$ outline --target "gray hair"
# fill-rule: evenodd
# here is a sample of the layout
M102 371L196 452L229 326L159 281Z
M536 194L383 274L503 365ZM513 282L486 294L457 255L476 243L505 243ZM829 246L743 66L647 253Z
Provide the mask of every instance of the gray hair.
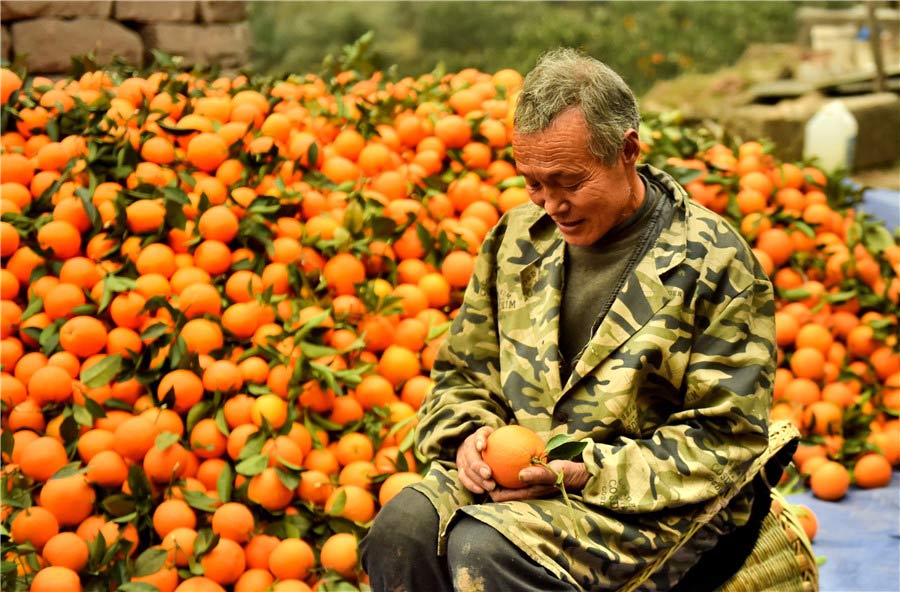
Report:
M572 107L580 107L590 130L589 151L609 167L614 163L622 146L625 133L630 129L638 130L640 115L637 102L632 91L619 75L602 62L571 48L559 48L543 54L533 69L526 75L515 111L514 126L517 132L527 134L545 130L558 115Z

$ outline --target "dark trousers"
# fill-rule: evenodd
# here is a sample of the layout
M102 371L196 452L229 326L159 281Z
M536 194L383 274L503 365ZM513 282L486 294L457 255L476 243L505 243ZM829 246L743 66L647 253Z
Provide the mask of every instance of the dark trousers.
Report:
M369 576L372 592L487 592L538 591L542 592L575 591L575 587L561 581L543 567L534 562L511 542L490 526L464 514L450 526L446 557L438 557L436 552L439 527L438 515L429 500L421 493L407 487L395 496L378 514L369 532L360 544L362 564Z

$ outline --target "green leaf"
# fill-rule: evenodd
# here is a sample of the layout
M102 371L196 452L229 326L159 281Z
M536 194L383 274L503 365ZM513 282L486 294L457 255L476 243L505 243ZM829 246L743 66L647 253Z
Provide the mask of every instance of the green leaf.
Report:
M113 354L115 355L106 356L99 362L82 371L80 375L81 381L89 388L95 388L109 384L121 370L122 366L122 358L121 354Z
M220 537L209 529L204 528L204 529L199 530L193 546L194 557L198 559L214 548L218 543Z
M99 566L107 549L107 545L105 537L102 532L98 532L95 538L89 544L89 564Z
M835 293L828 293L824 295L824 300L830 303L840 303L845 302L857 296L858 292L855 290L848 290Z
M106 413L102 406L94 400L86 396L85 399L85 409L90 415L93 419L103 418L106 417Z
M217 409L215 416L215 420L216 424L220 431L227 436L230 432L224 413L224 409L221 407Z
M452 322L449 321L438 325L430 326L427 334L426 341L431 341L446 332L451 326Z
M336 354L338 351L333 348L326 346L305 341L301 341L300 346L302 354L308 358L315 359Z
M369 227L371 228L374 238L379 239L391 238L397 227L397 225L393 219L387 217L377 216L369 220Z
M159 588L152 584L145 582L136 582L131 581L120 584L116 589L116 592L159 592ZM164 554L167 554L167 551L163 551Z
M247 439L238 457L241 461L260 454L265 443L268 437L264 431L260 430L251 434Z
M110 515L116 517L131 513L135 510L135 501L131 496L124 494L115 494L105 497L101 504L102 508Z
M778 292L780 296L788 300L794 301L808 298L812 295L809 289L800 287L802 288L783 289L779 289Z
M4 430L0 435L0 450L5 457L10 458L13 451L15 442L12 434L13 434L12 430Z
M562 444L572 441L571 435L563 434L558 434L550 439L546 444L545 451L549 451L553 449Z
M870 253L881 253L885 249L891 247L894 243L893 239L890 233L883 225L877 224L866 225L862 239L864 245Z
M561 443L551 449L548 449L548 461L553 460L571 460L579 456L587 446L587 442L570 441L570 442Z
M318 146L317 142L312 142L307 150L307 157L310 169L315 168L318 158Z
M168 554L168 550L156 548L149 548L139 555L135 561L134 568L134 575L138 577L146 576L154 573L158 571L165 565Z
M138 462L130 466L127 482L130 490L135 499L149 499L152 495L152 491L150 483L146 474Z
M235 466L235 471L239 474L246 476L254 476L262 472L268 465L268 455L257 454L242 461Z
M80 461L72 462L65 465L56 471L51 477L51 479L57 479L88 472L87 471L87 467L82 465Z
M62 323L58 321L56 321L43 328L38 339L41 351L46 355L51 355L57 348L59 344L59 330Z
M811 226L804 222L799 220L795 220L792 225L799 230L809 238L816 238L816 232Z
M155 440L155 447L162 451L164 451L179 441L180 438L178 434L166 431L158 434Z
M182 492L185 502L191 507L201 511L210 513L214 512L218 504L217 500L201 492L192 490L184 489Z
M184 229L186 224L187 219L182 205L174 200L165 200L165 224L171 228L175 228Z
M106 275L103 281L103 293L99 304L98 311L100 312L104 311L112 299L113 294L136 289L137 285L134 279L111 275Z
M300 485L300 478L299 473L289 471L280 466L276 466L275 469L279 479L284 486L293 491Z
M26 320L39 312L43 311L43 299L40 297L33 297L29 302L22 314L19 320L21 322Z
M234 477L230 463L225 463L223 466L217 479L216 488L217 493L221 502L224 503L230 502L233 489Z
M517 175L519 176L510 177L504 180L497 184L497 187L501 189L506 189L512 187L525 188L525 181L523 175Z
M339 516L342 512L345 506L346 502L346 493L344 490L340 490L335 498L331 508L327 513L331 516Z
M337 381L333 370L327 366L313 361L310 366L314 376L324 381L326 386L337 394L342 395L344 391Z
M209 400L204 400L191 408L188 413L185 427L186 433L190 433L196 423L205 417L213 406L213 402Z
M185 136L190 135L202 130L185 127L176 127L164 124L162 121L158 121L155 123L168 134L175 136Z
M140 335L141 341L152 341L162 335L166 334L170 330L170 326L164 323L156 323L144 330Z
M330 315L330 311L325 310L306 321L302 327L297 331L295 339L299 338L301 339L313 329L321 325Z

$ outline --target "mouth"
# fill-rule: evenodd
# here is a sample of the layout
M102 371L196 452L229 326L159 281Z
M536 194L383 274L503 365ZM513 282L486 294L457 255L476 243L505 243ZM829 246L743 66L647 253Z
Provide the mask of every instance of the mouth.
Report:
M563 222L565 221L553 220L561 232L567 233L573 231L581 224L582 220L570 221Z

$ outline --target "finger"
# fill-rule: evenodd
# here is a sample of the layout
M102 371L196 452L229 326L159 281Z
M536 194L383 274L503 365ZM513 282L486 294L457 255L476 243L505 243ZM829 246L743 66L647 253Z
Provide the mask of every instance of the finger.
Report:
M485 490L464 471L459 471L459 478L460 482L466 489L475 494L482 494Z
M489 466L483 460L480 453L474 450L474 447L470 445L460 449L460 457L457 462L458 466L463 468L472 476L470 478L491 479L491 472Z
M537 485L542 484L551 485L555 485L556 481L556 476L550 471L543 467L537 466L533 466L521 470L518 475L520 480L531 485Z
M479 486L486 490L493 490L496 486L492 478L492 474L490 469L483 461L477 461L467 466L468 477L473 481L479 484Z
M490 480L492 477L492 473L490 467L485 463L481 461L472 464L473 469L475 469L480 477L485 480Z
M487 426L478 429L475 433L475 447L476 451L480 454L486 448L487 442L487 438L493 430L493 429Z
M474 493L481 493L493 491L496 487L496 483L492 480L488 479L482 479L478 474L465 474L464 479L462 476L460 480L466 487L468 489Z

